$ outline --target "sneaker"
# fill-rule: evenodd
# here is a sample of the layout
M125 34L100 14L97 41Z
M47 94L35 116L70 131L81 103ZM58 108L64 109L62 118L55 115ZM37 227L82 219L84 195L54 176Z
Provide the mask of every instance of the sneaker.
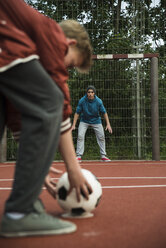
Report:
M77 156L76 158L78 162L82 162L82 161L81 157Z
M110 162L111 160L110 159L106 157L102 157L101 160L103 162Z
M61 220L50 215L49 215L44 211L40 211L42 209L38 209L40 210L38 211L32 212L26 215L22 218L17 220L11 218L6 215L3 216L1 223L0 232L0 236L5 237L18 237L33 236L48 235L52 235L65 234L74 232L77 228L76 225L68 221Z

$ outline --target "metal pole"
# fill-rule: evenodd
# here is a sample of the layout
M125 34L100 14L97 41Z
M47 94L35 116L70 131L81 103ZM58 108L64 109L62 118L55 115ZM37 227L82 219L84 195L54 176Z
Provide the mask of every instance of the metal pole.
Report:
M2 139L0 142L0 162L2 163L7 161L7 132L5 128L4 133Z
M151 117L152 135L152 160L160 161L160 150L159 131L159 117L158 98L158 59L157 57L153 57L151 60Z
M140 119L141 121L140 110L140 77L139 73L140 75L139 68L139 60L136 60L137 76L137 140L138 154L138 158L141 159L141 126Z
M3 96L0 91L0 162L6 162L7 158L7 131L5 129L5 100L4 96Z

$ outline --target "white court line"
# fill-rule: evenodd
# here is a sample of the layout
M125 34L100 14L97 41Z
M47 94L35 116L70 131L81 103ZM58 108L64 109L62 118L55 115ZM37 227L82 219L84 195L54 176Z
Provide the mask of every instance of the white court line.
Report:
M166 177L96 177L99 179L108 180L112 179L110 180L121 179L125 180L128 179L126 180L131 179L166 179ZM7 181L5 182L9 181L13 181L13 179L0 179L0 182ZM53 179L58 180L60 177L56 178L50 178Z
M159 188L166 187L166 185L131 185L127 186L102 186L103 189L116 189L131 188Z
M166 186L166 185L131 185L127 186L102 186L103 189L122 189L137 188L165 188ZM1 187L0 190L10 190L13 188L9 187ZM45 190L47 188L43 187L45 188L41 188Z
M4 187L0 188L0 190L11 190L13 188L7 187Z
M166 177L96 177L99 179L109 179L107 180L112 179L110 180L115 179L166 179Z
M6 190L11 190L13 188L11 187L0 187L0 190L3 190L1 191ZM44 190L47 188L45 187L41 188Z
M166 179L166 177L98 177L97 175L97 179L111 180L109 179L113 180L112 179L114 180L115 179ZM54 179L60 179L58 178L51 178Z
M15 179L0 179L0 182L9 181L13 181Z
M128 179L166 179L166 177L96 177L99 179L108 180L112 179L110 180L121 179L125 179L123 180ZM5 182L9 181L13 181L13 179L0 179L0 182L7 181ZM58 180L60 177L56 178L50 178L53 179Z
M103 189L117 189L138 188L159 188L166 187L166 185L131 185L127 186L102 186ZM131 179L166 179L166 177L98 177L98 179L102 179L107 180L112 179L110 180L119 179L128 179L126 180ZM0 187L0 190L10 190L13 188L11 187ZM9 181L13 181L13 179L0 179L0 182ZM51 178L54 179L60 179L58 178ZM45 187L42 189L46 189Z

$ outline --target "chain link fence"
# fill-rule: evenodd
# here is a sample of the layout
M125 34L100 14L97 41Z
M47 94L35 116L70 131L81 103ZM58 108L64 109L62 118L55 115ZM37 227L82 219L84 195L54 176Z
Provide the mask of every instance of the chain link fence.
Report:
M165 161L166 157L166 73L165 64L166 52L166 48L165 44L166 40L165 34L166 20L165 15L166 10L165 1L160 0L144 1L126 1L116 0L106 1L102 0L90 1L85 0L77 1L56 0L44 1L45 0L31 1L26 1L43 13L58 21L70 18L76 19L84 24L89 33L95 54L106 54L159 53L158 75L159 85L159 120L160 142L160 159ZM112 135L105 131L107 154L112 160L127 159L143 159L147 160L152 159L152 143L151 112L150 71L150 59L125 59L119 59L117 60L94 60L94 64L89 75L80 75L74 70L70 71L69 85L71 94L71 100L73 111L72 120L79 99L83 96L88 85L92 84L96 87L98 96L102 99L108 113L113 131ZM93 130L89 129L86 136L84 159L99 159L99 150ZM13 139L9 129L7 135L7 160L15 160L17 152L17 145ZM77 128L73 133L73 138L74 144L76 147L77 133ZM60 155L57 152L54 159L60 159ZM103 126L105 124L103 119Z

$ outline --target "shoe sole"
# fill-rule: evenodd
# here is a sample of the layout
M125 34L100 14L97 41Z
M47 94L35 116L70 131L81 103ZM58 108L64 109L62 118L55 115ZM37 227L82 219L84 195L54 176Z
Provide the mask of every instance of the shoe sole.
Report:
M53 230L30 231L11 232L0 232L0 236L3 237L9 238L12 237L19 237L34 236L38 236L51 235L55 235L68 234L76 231L78 226L74 225L71 227L61 229Z

